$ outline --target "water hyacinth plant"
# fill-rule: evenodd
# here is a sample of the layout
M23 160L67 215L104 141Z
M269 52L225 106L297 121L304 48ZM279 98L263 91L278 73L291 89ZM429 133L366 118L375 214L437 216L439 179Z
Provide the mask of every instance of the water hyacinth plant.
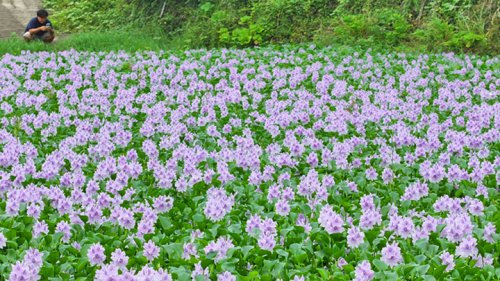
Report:
M0 279L11 280L496 280L500 279L498 239L498 184L500 177L500 105L499 100L500 58L453 54L351 53L313 46L305 47L260 48L244 50L191 50L183 52L44 52L2 56L0 71Z

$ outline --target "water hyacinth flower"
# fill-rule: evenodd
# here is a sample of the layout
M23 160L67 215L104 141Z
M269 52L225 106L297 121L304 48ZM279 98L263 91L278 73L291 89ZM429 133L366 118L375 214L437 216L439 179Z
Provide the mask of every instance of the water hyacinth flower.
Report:
M440 257L442 264L447 266L445 271L448 272L454 269L455 265L454 258L455 257L448 252L446 251L442 253Z
M277 233L276 226L277 226L276 222L269 218L267 218L260 221L258 228L260 232L258 240L258 246L262 249L270 251L272 251L276 245L276 237Z
M412 184L405 189L405 193L404 194L401 198L401 200L412 200L417 201L424 197L428 195L428 187L426 183L422 183L418 182Z
M401 250L396 242L391 243L393 244L388 244L383 248L381 252L382 254L381 260L388 265L390 266L388 267L393 267L403 262L403 258L401 254Z
M290 207L288 201L283 199L278 201L277 202L275 206L276 206L276 213L282 216L286 216L288 215L290 211Z
M222 220L225 215L230 211L234 203L234 195L227 196L224 189L220 188L215 188L211 187L207 192L207 202L205 207L204 212L207 218L215 222Z
M155 199L153 206L155 210L156 211L160 213L167 212L173 207L173 203L174 199L172 197L160 196L159 197Z
M12 267L11 273L10 273L8 281L16 281L35 280L39 280L40 276L37 275L39 274L33 274L33 271L30 265L26 264L22 262L18 261Z
M215 258L216 263L217 262L225 258L226 254L228 250L234 247L233 243L232 242L229 238L225 237L222 237L217 239L217 241L213 241L211 242L204 248L205 254L207 254L211 252L216 252L217 254Z
M22 225L25 216L33 217L32 238L38 240L49 234L63 233L56 247L70 247L61 258L74 261L74 249L80 252L92 229L127 236L125 243L137 248L135 237L145 242L142 252L150 261L149 265L127 269L130 249L110 249L110 261L107 265L105 250L100 244L91 245L86 255L95 270L87 270L89 280L171 280L153 241L163 241L164 234L175 240L175 255L169 255L169 263L175 264L176 276L193 273L194 278L234 280L240 270L261 272L252 253L236 269L216 266L231 252L226 248L276 250L291 253L290 243L300 243L293 235L316 246L315 236L337 233L347 240L332 241L344 254L335 266L344 265L345 259L357 266L351 276L358 280L375 279L369 261L347 259L353 252L365 257L364 236L378 234L378 239L389 236L390 243L379 249L382 260L393 268L403 263L403 255L419 255L418 239L427 239L430 246L436 246L436 236L450 242L450 249L441 249L440 260L444 267L465 279L473 279L491 269L496 253L484 253L497 239L494 216L490 209L496 198L494 184L500 180L500 158L493 149L499 140L497 57L452 54L350 53L310 46L310 48L193 50L182 52L80 52L74 51L25 53L21 56L4 55L0 67L0 214L10 216L0 233L11 234L5 227ZM10 277L4 274L5 279L47 279L47 271L36 271L43 257L30 251L14 253ZM306 280L314 276L296 276L302 265L289 263L289 279ZM204 224L190 220L200 206L209 222ZM475 268L464 262L455 268L454 257L476 262ZM10 251L8 242L0 237L0 252ZM216 256L195 265L203 254ZM427 259L421 265L431 265L430 272L438 265ZM307 260L314 263L315 256L306 250ZM39 251L48 252L47 245L38 243ZM270 272L272 280L280 274ZM246 229L240 234L238 224Z
M66 243L69 242L71 235L71 230L70 226L67 222L63 221L62 221L58 223L56 227L56 232L57 232L63 233L63 236L62 241Z
M492 236L496 234L496 229L494 225L490 222L491 223L488 223L484 229L483 236L483 240L484 240L490 243L494 243L495 241L494 237ZM1 241L1 237L0 239ZM1 246L1 242L0 244Z
M186 260L188 260L193 256L196 258L198 258L197 250L195 244L191 242L190 242L183 244L183 251L182 258Z
M343 232L343 226L344 222L341 216L334 212L330 206L326 205L321 209L318 221L323 228L330 234Z
M415 230L415 227L413 222L411 218L407 217L400 217L398 221L397 228L397 234L403 238L406 238L411 237Z
M337 262L337 267L341 269L346 265L348 265L347 261L344 258L340 257Z
M120 249L117 249L112 253L111 258L111 264L115 266L120 269L124 269L127 266L129 258L128 257L124 251Z
M370 262L365 260L361 262L356 266L355 271L355 276L354 281L369 281L373 279L374 277L374 272L371 268L371 266Z
M487 265L493 265L493 258L491 254L486 254L488 255L484 256L478 254L475 258L476 262L475 267L482 268Z
M456 249L456 252L457 256L464 257L472 257L476 255L478 251L477 246L477 240L473 237L470 235L463 239L462 241Z
M150 262L152 261L158 257L160 253L160 248L151 240L144 244L143 256L144 255Z
M0 249L1 249L5 248L7 240L2 232L1 234L0 232Z
M247 222L245 230L249 235L251 235L257 231L255 230L259 230L262 222L262 218L260 216L256 215L252 215L247 221Z
M48 234L48 226L45 222L41 221L38 221L34 224L33 229L33 237L36 238L38 237L42 234Z
M231 273L227 271L226 271L222 273L217 275L217 281L236 281L236 276L235 276Z
M297 218L296 225L299 226L303 227L305 232L308 233L312 230L312 228L309 222L303 213L299 214Z
M376 180L378 178L378 174L376 170L372 167L366 170L366 178L369 180Z
M89 260L89 263L93 266L98 265L102 265L106 259L104 247L100 244L98 243L94 243L89 249L87 253L87 256Z
M36 249L30 248L26 253L22 261L18 261L13 265L8 281L23 281L27 280L32 281L30 280L36 281L40 279L39 273L43 263L42 257L42 253Z
M359 228L355 227L351 227L348 231L347 238L347 243L350 248L355 248L362 244L364 239L364 234Z
M209 269L207 268L204 269L201 264L201 262L197 262L199 263L195 264L195 268L192 272L191 276L193 281L198 280L199 280L200 277L202 277L202 280L206 280L209 281L210 274L209 273Z
M261 233L258 240L258 245L261 249L265 250L272 251L276 245L276 235L272 233Z

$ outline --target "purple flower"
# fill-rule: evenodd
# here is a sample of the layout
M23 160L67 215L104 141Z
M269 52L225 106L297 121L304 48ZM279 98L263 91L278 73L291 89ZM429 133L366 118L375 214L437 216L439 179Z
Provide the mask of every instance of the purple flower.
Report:
M368 168L370 169L367 169L365 173L366 173L366 178L369 180L376 180L378 178L378 174L376 170L372 167Z
M227 213L230 212L234 203L234 195L227 196L223 188L217 188L211 187L207 192L207 202L205 206L204 212L207 218L215 222L222 220Z
M193 281L198 280L197 277L200 276L205 280L209 281L210 279L209 269L208 268L204 269L201 264L201 262L197 262L199 263L195 264L195 268L191 275Z
M89 249L87 253L87 258L88 256L89 261L92 266L97 265L103 265L104 262L106 258L105 254L105 250L102 245L98 244L100 243L94 243Z
M340 257L337 262L337 267L341 269L346 265L348 265L347 261L344 258Z
M446 251L442 253L440 257L442 264L447 266L445 271L448 272L454 269L455 265L454 258L455 257L448 252Z
M468 235L459 245L456 250L456 254L461 257L472 257L476 255L478 251L477 246L477 241L472 235Z
M382 254L381 260L391 267L395 266L403 262L403 258L401 254L401 250L396 242L391 243L393 244L388 244L383 248L381 252Z
M424 197L428 195L428 187L426 183L423 183L417 182L410 185L410 186L406 188L405 193L401 198L401 200L412 200L417 201Z
M56 228L56 232L64 233L63 234L63 236L62 241L66 243L69 242L71 235L71 230L70 226L67 222L63 221L61 221L57 224Z
M375 225L377 225L381 224L382 220L382 216L380 210L381 209L377 209L371 210L364 211L360 218L359 226L363 229L368 230L372 229Z
M323 228L330 234L343 232L343 226L344 222L342 218L339 214L335 213L329 205L326 205L321 209L318 221Z
M283 200L279 200L276 204L276 213L282 216L284 216L288 215L290 211L290 207L288 202L289 201L281 199Z
M491 254L487 254L487 255L483 257L483 256L478 254L475 258L476 262L475 266L481 268L482 268L486 265L492 265L493 263L493 258Z
M261 232L261 233L272 234L276 234L276 227L277 225L275 221L274 222L271 218L267 218L260 221L259 228Z
M216 242L212 241L204 248L205 254L207 254L211 252L216 252L217 254L215 258L216 263L217 262L225 258L226 255L228 250L234 247L233 243L230 239L225 237L220 237L222 238L218 238Z
M182 255L183 259L188 260L193 256L197 258L198 256L196 247L194 243L188 242L189 243L185 243L183 247L183 253Z
M376 209L375 208L375 205L373 199L373 194L367 194L369 195L364 195L360 200L360 204L363 211L363 212Z
M395 176L392 170L391 169L386 167L383 171L382 174L383 183L387 185L388 184L392 182L395 177Z
M355 271L355 276L354 281L369 281L373 279L374 275L374 273L372 269L371 270L371 265L369 261L364 260L356 266Z
M154 207L156 212L160 213L167 212L173 207L173 203L174 199L173 198L169 196L170 197L163 196L159 196L159 197L155 199L153 206Z
M270 251L272 251L276 245L276 235L272 233L261 233L259 238L258 241L258 246L262 249Z
M2 232L1 234L0 232L0 249L1 249L5 248L7 240Z
M150 262L152 261L159 256L160 250L161 249L157 246L156 246L154 242L151 240L144 244L144 255Z
M236 276L227 271L226 271L222 273L217 275L217 281L236 281Z
M305 232L308 233L310 232L312 228L309 222L302 212L301 214L299 214L297 218L296 225L299 226L303 227Z
M36 249L30 248L26 253L23 260L17 262L13 266L8 280L11 281L32 281L40 280L39 272L41 267L43 263L42 258L42 253Z
M128 257L123 250L119 249L116 249L112 254L111 256L112 264L117 267L122 269L126 268L129 259Z
M347 243L350 248L355 248L362 244L364 240L364 233L357 227L351 227L348 231L347 239Z
M38 280L41 278L40 277L34 274L32 268L28 265L22 262L18 261L12 267L11 273L10 273L8 281L25 281Z
M413 222L411 218L406 217L402 217L398 220L397 231L398 235L402 237L402 238L406 238L411 237L414 231L415 231L415 227Z
M496 234L496 229L494 225L490 222L484 227L483 238L484 240L490 243L494 243L495 241L494 237L492 236ZM0 244L1 245L1 241L0 243ZM2 247L0 246L0 248ZM1 237L0 239L1 240Z
M36 238L40 236L42 234L47 234L48 232L48 226L45 222L41 221L38 221L34 224L33 229L33 237Z

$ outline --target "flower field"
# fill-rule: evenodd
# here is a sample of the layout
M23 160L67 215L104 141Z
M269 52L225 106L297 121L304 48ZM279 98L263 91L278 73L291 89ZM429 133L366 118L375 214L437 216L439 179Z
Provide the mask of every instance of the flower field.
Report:
M182 52L44 52L2 56L0 67L0 280L284 280L500 280L498 229L500 225L498 186L500 179L500 58L453 54L351 53L312 46L304 47L259 48L243 50L193 50Z

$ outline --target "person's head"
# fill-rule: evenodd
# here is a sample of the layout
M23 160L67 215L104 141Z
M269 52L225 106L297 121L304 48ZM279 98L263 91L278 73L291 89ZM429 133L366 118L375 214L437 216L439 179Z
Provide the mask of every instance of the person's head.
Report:
M39 22L43 24L44 23L46 22L47 18L49 15L49 14L46 10L42 9L37 11L37 18Z

